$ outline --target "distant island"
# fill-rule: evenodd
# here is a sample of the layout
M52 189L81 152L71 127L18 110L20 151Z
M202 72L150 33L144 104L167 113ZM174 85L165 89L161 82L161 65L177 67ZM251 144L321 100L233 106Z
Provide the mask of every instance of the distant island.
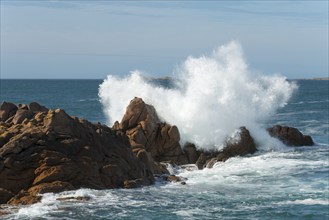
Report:
M329 77L320 77L318 78L313 78L310 80L329 80Z
M304 78L294 79L297 80L329 80L329 77L318 77L314 78Z

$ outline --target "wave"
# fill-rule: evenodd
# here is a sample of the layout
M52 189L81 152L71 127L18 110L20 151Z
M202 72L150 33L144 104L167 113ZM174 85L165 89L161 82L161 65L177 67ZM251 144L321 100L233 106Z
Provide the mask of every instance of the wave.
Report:
M195 143L199 148L214 149L219 149L227 136L231 135L238 127L245 126L249 129L256 140L264 145L271 140L261 127L263 123L280 108L286 105L293 92L298 87L292 82L288 82L285 77L278 75L260 75L250 71L244 59L241 47L236 41L219 47L208 56L194 57L189 57L173 74L177 84L171 88L164 88L148 82L141 71L136 70L131 72L128 76L121 78L110 74L99 87L99 96L109 124L121 119L130 100L136 96L142 98L145 102L154 106L162 120L176 124L180 131L182 142L189 141Z
M99 98L85 98L87 99L82 99L76 100L79 102L84 102L95 101L99 101Z
M329 102L329 100L315 100L313 101L303 101L291 103L289 104L294 105L298 105L311 104L320 103L324 103Z
M277 204L284 205L288 205L293 204L293 205L297 204L304 205L322 205L329 206L329 200L315 199L305 199L303 200L297 200L282 202L281 202Z

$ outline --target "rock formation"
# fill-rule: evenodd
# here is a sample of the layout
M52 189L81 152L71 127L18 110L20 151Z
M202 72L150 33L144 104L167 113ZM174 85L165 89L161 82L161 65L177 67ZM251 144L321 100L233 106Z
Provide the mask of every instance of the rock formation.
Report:
M145 155L141 155L138 159L133 153L126 135L119 131L115 131L104 125L91 123L83 119L71 117L62 110L49 110L35 103L17 106L11 103L4 102L0 108L0 203L19 204L30 204L39 200L38 193L57 192L85 187L97 189L114 188L127 186L137 182L139 186L152 184L154 180L153 173L143 162Z
M240 128L240 132L238 132L238 142L231 140L227 140L225 147L222 151L214 152L206 152L198 151L195 145L191 143L185 144L183 150L180 144L180 135L177 127L161 121L158 116L154 107L145 103L141 98L134 98L127 107L125 115L120 123L116 122L113 127L115 130L122 131L127 134L134 152L138 155L140 150L143 150L149 156L144 156L150 162L155 174L163 173L167 173L164 167L159 172L159 164L162 162L167 162L178 165L194 163L201 169L205 166L210 168L216 161L224 161L231 157L255 153L256 147L248 130L244 127ZM212 162L207 165L211 158Z
M289 146L310 146L314 145L314 143L311 137L307 135L303 135L299 130L293 127L282 126L280 125L276 125L274 126L267 129L267 130L271 136L277 138L283 142L285 144Z
M201 153L196 163L197 167L200 169L204 168L202 167L212 168L215 163L218 162L224 162L228 159L232 157L239 156L244 156L248 154L253 154L257 150L253 139L250 135L249 131L244 127L241 127L235 134L235 138L228 138L224 144L224 148L218 152L205 152Z
M256 146L247 128L243 127L237 130L233 137L227 139L222 150L209 152L200 150L192 143L186 143L183 148L180 144L180 136L178 128L160 120L153 106L146 104L141 98L134 98L127 107L126 112L120 123L116 122L111 128L101 124L94 124L82 119L68 115L62 109L50 110L34 102L27 105L21 104L17 105L4 101L0 107L0 203L19 204L29 204L39 201L41 193L78 189L84 187L98 189L115 188L119 187L132 188L153 184L155 175L167 181L180 182L186 184L181 178L170 175L166 167L166 163L179 165L194 164L200 169L213 167L216 162L223 162L232 157L253 154L256 150ZM270 135L279 139L288 145L297 146L312 145L314 140L309 136L305 136L295 128L276 125L268 130Z
M161 122L153 106L147 104L140 98L134 98L127 107L126 112L119 124L117 121L113 127L115 130L124 132L128 137L133 150L138 157L141 151L148 156L144 156L151 164L155 173L166 173L166 171L160 163L165 162L173 163L179 165L189 163L183 151L179 142L180 140L180 135L177 127L169 124L165 122Z

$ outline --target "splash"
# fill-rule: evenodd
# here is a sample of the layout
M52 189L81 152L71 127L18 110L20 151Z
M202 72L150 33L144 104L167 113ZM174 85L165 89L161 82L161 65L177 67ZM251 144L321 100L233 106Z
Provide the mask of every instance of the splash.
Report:
M283 107L287 102L296 88L295 84L288 82L285 77L277 75L270 76L266 75L258 75L248 70L240 45L234 42L218 47L210 56L188 57L174 75L177 80L175 88L169 89L153 85L143 78L143 74L139 71L132 71L130 75L124 78L109 75L100 86L99 91L100 100L111 125L116 119L120 121L130 100L135 97L141 97L145 102L154 106L163 120L176 125L180 131L182 141L190 141L203 148L220 148L225 139L241 126L246 126L255 136L256 141L264 142L264 132L261 128L262 123L276 112L278 108Z

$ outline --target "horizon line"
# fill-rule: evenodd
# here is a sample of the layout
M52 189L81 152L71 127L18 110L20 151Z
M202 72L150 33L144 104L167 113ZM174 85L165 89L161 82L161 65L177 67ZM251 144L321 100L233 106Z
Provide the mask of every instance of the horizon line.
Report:
M106 79L106 77L104 78L0 78L0 80L102 80ZM329 76L328 75L326 76L322 76L306 78L286 78L289 80L329 80ZM165 78L162 76L158 76L160 77L151 77L157 79Z

